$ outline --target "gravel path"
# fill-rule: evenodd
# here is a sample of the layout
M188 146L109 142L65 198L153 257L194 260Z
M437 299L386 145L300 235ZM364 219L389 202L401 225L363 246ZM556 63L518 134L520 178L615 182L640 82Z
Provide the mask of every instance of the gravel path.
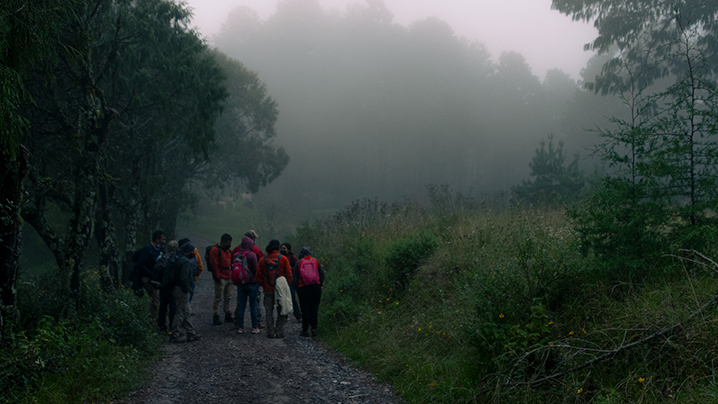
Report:
M401 403L388 386L375 382L372 377L350 364L339 355L324 346L317 339L298 337L302 326L291 316L285 327L285 339L267 339L266 328L259 334L237 334L235 324L212 325L213 282L209 273L203 273L198 281L193 302L194 315L190 318L202 340L188 343L165 344L163 354L151 371L152 382L128 397L114 402L119 404L226 403ZM247 311L245 332L251 330L249 315ZM321 318L319 328L321 334Z

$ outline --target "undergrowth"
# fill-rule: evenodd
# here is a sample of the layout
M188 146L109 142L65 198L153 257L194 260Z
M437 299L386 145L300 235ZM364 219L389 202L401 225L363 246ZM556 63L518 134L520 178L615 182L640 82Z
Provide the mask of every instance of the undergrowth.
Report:
M18 283L18 320L8 323L2 333L7 337L0 349L0 402L25 403L74 403L91 402L119 396L133 390L142 382L145 366L155 355L161 343L159 336L154 332L148 319L148 302L146 297L139 299L127 288L108 291L102 289L96 272L84 275L79 302L58 290L53 277L40 276Z
M718 324L710 302L716 292L715 265L693 253L679 252L621 270L619 266L608 267L583 248L561 211L534 211L515 206L475 202L444 189L431 189L432 206L426 209L416 204L384 204L377 201L358 201L327 221L303 224L291 242L310 247L327 272L320 308L320 338L395 387L396 392L410 403L463 402L524 403L569 402L616 403L639 402L711 402L718 397L713 361L718 353Z

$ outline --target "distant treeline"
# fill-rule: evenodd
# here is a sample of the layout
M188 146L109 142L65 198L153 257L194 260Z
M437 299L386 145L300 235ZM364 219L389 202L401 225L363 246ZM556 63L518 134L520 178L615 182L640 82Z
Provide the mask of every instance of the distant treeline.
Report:
M380 1L350 5L344 14L326 11L314 0L280 1L276 13L263 21L251 9L240 7L230 13L212 42L227 54L238 59L257 72L279 104L281 113L277 125L278 135L293 160L283 175L266 190L276 200L284 200L288 209L304 205L311 209L339 208L350 201L365 197L390 199L423 197L426 184L449 184L455 189L476 194L506 189L528 177L530 160L540 140L552 132L572 153L592 144L594 138L584 132L618 112L620 105L615 98L602 99L585 90L567 74L557 69L550 70L542 81L533 72L521 54L505 51L495 62L483 43L457 37L447 23L432 17L405 27L393 22L393 16ZM583 72L583 82L593 81L606 58L597 56Z

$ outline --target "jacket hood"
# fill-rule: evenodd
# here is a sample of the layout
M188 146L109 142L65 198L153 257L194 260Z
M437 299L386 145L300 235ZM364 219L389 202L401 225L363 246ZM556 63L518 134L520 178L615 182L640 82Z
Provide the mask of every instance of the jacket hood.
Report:
M242 239L239 249L240 254L241 253L246 252L252 252L253 250L254 243L252 239L248 236L244 236Z
M300 251L298 258L299 259L301 259L305 257L306 256L311 256L311 252L309 248L310 247L303 247Z

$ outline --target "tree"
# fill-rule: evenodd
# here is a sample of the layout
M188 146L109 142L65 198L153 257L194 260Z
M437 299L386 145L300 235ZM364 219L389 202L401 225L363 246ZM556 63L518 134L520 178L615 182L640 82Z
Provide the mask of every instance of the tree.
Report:
M27 140L28 147L43 164L32 164L28 183L31 198L23 211L23 217L35 228L52 251L61 270L60 281L69 283L66 288L77 296L79 292L80 275L91 239L95 235L101 250L102 272L107 284L119 279L112 212L128 198L147 200L137 196L148 189L141 187L141 179L159 175L167 155L160 153L164 148L174 151L171 157L183 158L189 155L206 155L214 139L213 124L225 95L221 73L202 40L187 27L189 12L181 6L165 0L121 1L97 1L78 4L73 10L78 20L62 24L58 47L72 48L76 59L60 58L57 64L42 66L54 75L49 82L37 76L27 82L28 88L39 102L25 106L24 114L34 124ZM156 212L147 203L128 206L139 209L132 212ZM138 177L123 175L134 170ZM178 143L186 145L184 149L175 147ZM60 212L49 216L50 209ZM125 223L135 223L131 216ZM161 192L157 189L150 199Z
M569 202L576 201L583 189L585 181L583 174L578 168L579 154L575 155L573 160L568 166L564 166L566 160L566 156L563 150L564 142L560 140L556 149L553 144L554 134L548 134L548 148L545 140L540 140L540 147L535 151L535 155L529 165L532 171L530 175L534 180L524 180L521 185L514 187L514 191L522 198L537 204L554 204L560 201Z
M27 150L21 144L21 140L28 127L28 122L18 111L20 104L31 100L30 96L23 84L24 80L33 70L38 63L52 63L57 57L56 39L61 21L68 21L72 19L71 7L78 2L74 0L56 1L50 0L29 2L21 0L7 0L0 3L0 153L2 164L0 179L0 251L0 341L4 338L5 323L7 319L13 317L16 300L15 284L17 279L20 250L20 209L23 202L23 193L22 182L27 174L27 166L30 159ZM63 56L70 57L69 53Z

